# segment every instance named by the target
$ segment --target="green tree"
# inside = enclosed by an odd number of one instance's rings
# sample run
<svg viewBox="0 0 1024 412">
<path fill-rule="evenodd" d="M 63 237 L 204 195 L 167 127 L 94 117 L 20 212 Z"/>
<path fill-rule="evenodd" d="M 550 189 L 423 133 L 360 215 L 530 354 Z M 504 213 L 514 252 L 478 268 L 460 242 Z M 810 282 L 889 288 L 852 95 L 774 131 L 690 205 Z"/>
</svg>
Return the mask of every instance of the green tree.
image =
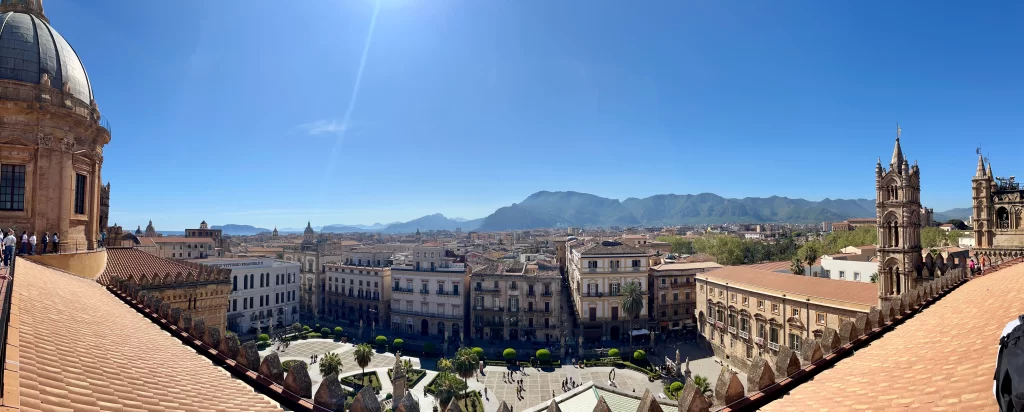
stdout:
<svg viewBox="0 0 1024 412">
<path fill-rule="evenodd" d="M 814 273 L 812 268 L 814 263 L 819 257 L 820 250 L 817 242 L 806 242 L 801 249 L 801 256 L 803 260 L 807 263 L 808 269 L 808 273 Z"/>
<path fill-rule="evenodd" d="M 473 354 L 477 356 L 478 359 L 484 359 L 484 350 L 480 347 L 473 347 L 471 350 Z"/>
<path fill-rule="evenodd" d="M 546 361 L 550 359 L 551 354 L 549 350 L 547 349 L 540 349 L 536 351 L 536 358 L 541 361 Z"/>
<path fill-rule="evenodd" d="M 608 356 L 611 357 L 619 357 L 620 355 L 620 350 L 616 348 L 615 348 L 608 350 Z"/>
<path fill-rule="evenodd" d="M 670 396 L 674 397 L 678 396 L 679 392 L 683 389 L 684 385 L 682 382 L 673 382 L 669 387 L 669 391 Z"/>
<path fill-rule="evenodd" d="M 343 328 L 341 327 L 336 327 L 333 329 L 334 335 L 336 338 L 340 338 L 343 332 Z"/>
<path fill-rule="evenodd" d="M 442 372 L 435 378 L 434 385 L 434 396 L 438 399 L 441 410 L 446 410 L 448 405 L 455 397 L 458 393 L 463 392 L 468 388 L 467 384 L 457 376 L 447 372 Z"/>
<path fill-rule="evenodd" d="M 878 274 L 876 273 L 872 273 L 870 277 L 870 282 L 873 283 L 877 283 L 878 279 Z"/>
<path fill-rule="evenodd" d="M 450 373 L 455 369 L 451 360 L 446 358 L 440 358 L 437 362 L 437 367 L 439 371 L 443 373 L 446 372 Z"/>
<path fill-rule="evenodd" d="M 260 334 L 259 336 L 258 334 L 257 340 L 262 343 L 269 342 L 270 340 L 270 338 L 268 334 Z"/>
<path fill-rule="evenodd" d="M 468 388 L 468 378 L 473 376 L 478 368 L 479 358 L 474 354 L 472 350 L 466 347 L 462 347 L 457 350 L 454 359 L 454 368 L 459 377 L 461 377 Z"/>
<path fill-rule="evenodd" d="M 322 377 L 326 377 L 333 373 L 340 373 L 343 367 L 341 357 L 336 353 L 331 352 L 326 354 L 324 357 L 318 360 L 319 370 Z"/>
<path fill-rule="evenodd" d="M 703 395 L 707 395 L 711 394 L 712 390 L 709 380 L 705 377 L 697 374 L 694 378 L 694 382 L 699 390 Z"/>
<path fill-rule="evenodd" d="M 926 227 L 921 229 L 920 234 L 921 246 L 926 249 L 943 246 L 946 241 L 946 237 L 947 233 L 942 229 L 938 227 Z"/>
<path fill-rule="evenodd" d="M 382 347 L 387 344 L 388 341 L 386 336 L 380 335 L 375 338 L 375 342 L 378 347 Z"/>
<path fill-rule="evenodd" d="M 506 360 L 510 361 L 515 359 L 517 354 L 516 350 L 512 348 L 506 348 L 503 352 L 503 356 Z"/>
<path fill-rule="evenodd" d="M 320 332 L 323 337 L 327 337 L 329 334 L 330 336 L 331 330 L 328 328 L 325 327 L 321 329 Z"/>
<path fill-rule="evenodd" d="M 629 326 L 630 346 L 632 346 L 632 339 L 633 321 L 642 311 L 644 304 L 643 290 L 639 282 L 628 282 L 622 289 L 621 307 L 624 313 L 629 318 Z"/>
<path fill-rule="evenodd" d="M 404 340 L 400 338 L 396 338 L 393 342 L 392 347 L 396 349 L 401 349 L 404 344 Z"/>
<path fill-rule="evenodd" d="M 365 380 L 365 367 L 369 365 L 374 355 L 374 352 L 370 346 L 370 345 L 364 343 L 357 346 L 353 354 L 354 359 L 361 369 Z"/>
<path fill-rule="evenodd" d="M 679 236 L 661 236 L 656 238 L 656 240 L 669 243 L 671 244 L 671 252 L 677 254 L 693 254 L 694 250 L 692 241 Z"/>
<path fill-rule="evenodd" d="M 794 274 L 799 275 L 803 275 L 805 272 L 802 262 L 798 257 L 794 256 L 791 262 L 790 270 Z"/>
</svg>

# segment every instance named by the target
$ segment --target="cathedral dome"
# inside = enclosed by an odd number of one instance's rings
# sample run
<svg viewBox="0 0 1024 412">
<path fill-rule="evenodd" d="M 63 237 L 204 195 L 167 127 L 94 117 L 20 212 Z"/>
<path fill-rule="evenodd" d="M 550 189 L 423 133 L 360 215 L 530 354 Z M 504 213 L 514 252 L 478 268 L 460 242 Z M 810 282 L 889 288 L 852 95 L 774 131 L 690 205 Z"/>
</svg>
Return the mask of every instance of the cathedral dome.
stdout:
<svg viewBox="0 0 1024 412">
<path fill-rule="evenodd" d="M 0 0 L 0 80 L 9 80 L 37 84 L 41 82 L 44 74 L 48 76 L 52 88 L 69 90 L 71 95 L 87 103 L 92 102 L 93 96 L 91 86 L 83 64 L 77 54 L 71 46 L 57 31 L 51 27 L 42 12 L 41 0 Z"/>
</svg>

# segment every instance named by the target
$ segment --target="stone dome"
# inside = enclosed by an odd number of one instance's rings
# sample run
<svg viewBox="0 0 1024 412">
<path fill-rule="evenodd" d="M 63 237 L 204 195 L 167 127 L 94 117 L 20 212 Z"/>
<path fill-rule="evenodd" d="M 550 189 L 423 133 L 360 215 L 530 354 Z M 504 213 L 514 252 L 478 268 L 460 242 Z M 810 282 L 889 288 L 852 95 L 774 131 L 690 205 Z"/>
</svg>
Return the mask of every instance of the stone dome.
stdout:
<svg viewBox="0 0 1024 412">
<path fill-rule="evenodd" d="M 2 0 L 0 4 L 0 80 L 11 80 L 36 84 L 40 83 L 44 74 L 49 76 L 51 87 L 58 89 L 67 88 L 73 96 L 87 103 L 91 103 L 93 98 L 91 86 L 85 69 L 77 54 L 71 46 L 57 31 L 51 27 L 42 12 L 42 5 L 28 0 Z"/>
</svg>

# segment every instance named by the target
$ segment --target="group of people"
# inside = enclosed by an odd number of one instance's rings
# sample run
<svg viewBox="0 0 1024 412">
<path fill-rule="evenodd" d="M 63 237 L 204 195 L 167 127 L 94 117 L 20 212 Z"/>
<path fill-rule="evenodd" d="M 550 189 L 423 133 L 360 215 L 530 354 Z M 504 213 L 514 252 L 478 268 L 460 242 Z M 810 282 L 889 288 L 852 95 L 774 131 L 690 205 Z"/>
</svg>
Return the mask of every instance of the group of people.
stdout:
<svg viewBox="0 0 1024 412">
<path fill-rule="evenodd" d="M 3 242 L 3 249 L 2 266 L 10 266 L 11 258 L 17 254 L 22 255 L 30 255 L 43 254 L 47 253 L 48 245 L 52 243 L 52 253 L 59 253 L 59 247 L 60 241 L 59 236 L 55 231 L 52 235 L 46 231 L 41 238 L 41 247 L 37 250 L 37 243 L 39 240 L 34 232 L 30 234 L 26 231 L 23 231 L 20 237 L 20 249 L 19 246 L 19 240 L 14 229 L 10 229 L 4 232 Z"/>
<path fill-rule="evenodd" d="M 310 363 L 311 365 L 316 363 L 319 359 L 319 355 L 313 354 L 315 355 L 311 355 L 310 360 L 311 360 Z"/>
<path fill-rule="evenodd" d="M 563 380 L 562 387 L 563 392 L 567 392 L 570 390 L 579 386 L 577 382 L 571 377 L 567 377 Z"/>
<path fill-rule="evenodd" d="M 513 384 L 517 385 L 517 397 L 519 400 L 523 400 L 525 391 L 524 382 L 522 378 L 516 378 L 515 375 L 517 371 L 513 370 L 503 374 L 503 381 L 506 383 Z M 526 375 L 525 371 L 518 371 L 520 374 Z"/>
</svg>

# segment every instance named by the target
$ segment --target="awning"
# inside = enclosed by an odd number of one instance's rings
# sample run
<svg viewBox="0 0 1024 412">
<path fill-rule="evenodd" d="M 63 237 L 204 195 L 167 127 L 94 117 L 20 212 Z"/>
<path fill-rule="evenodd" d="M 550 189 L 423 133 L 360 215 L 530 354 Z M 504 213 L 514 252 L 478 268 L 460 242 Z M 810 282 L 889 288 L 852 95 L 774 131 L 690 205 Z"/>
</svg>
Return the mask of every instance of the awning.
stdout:
<svg viewBox="0 0 1024 412">
<path fill-rule="evenodd" d="M 636 330 L 632 330 L 631 333 L 632 336 L 649 335 L 650 331 L 646 329 L 638 329 Z"/>
</svg>

